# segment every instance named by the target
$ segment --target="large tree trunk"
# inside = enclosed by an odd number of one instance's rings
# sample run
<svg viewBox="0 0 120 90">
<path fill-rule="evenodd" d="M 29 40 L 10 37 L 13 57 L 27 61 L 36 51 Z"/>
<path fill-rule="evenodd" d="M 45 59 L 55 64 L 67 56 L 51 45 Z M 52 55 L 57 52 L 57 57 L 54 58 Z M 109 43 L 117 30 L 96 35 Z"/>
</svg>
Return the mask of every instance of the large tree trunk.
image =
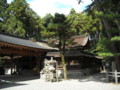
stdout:
<svg viewBox="0 0 120 90">
<path fill-rule="evenodd" d="M 110 34 L 108 30 L 112 29 L 111 28 L 111 27 L 107 20 L 103 19 L 102 19 L 104 26 L 106 31 L 105 31 L 109 39 L 111 39 L 112 36 L 111 33 Z M 120 67 L 119 62 L 120 64 L 119 60 L 119 56 L 114 56 L 115 61 L 116 65 L 116 70 L 120 71 Z M 117 53 L 117 49 L 114 42 L 112 43 L 111 44 L 111 48 L 113 53 Z"/>
<path fill-rule="evenodd" d="M 116 20 L 116 24 L 118 28 L 119 32 L 118 30 L 119 37 L 120 35 L 120 25 L 119 20 L 120 19 Z"/>
<path fill-rule="evenodd" d="M 65 40 L 63 40 L 63 44 L 62 45 L 62 40 L 60 39 L 59 45 L 60 45 L 59 49 L 60 49 L 61 58 L 63 70 L 64 76 L 64 80 L 67 80 L 68 79 L 67 75 L 67 71 L 65 59 Z"/>
<path fill-rule="evenodd" d="M 61 52 L 61 56 L 63 69 L 64 73 L 64 80 L 67 80 L 68 79 L 67 75 L 67 71 L 65 59 L 63 52 Z"/>
</svg>

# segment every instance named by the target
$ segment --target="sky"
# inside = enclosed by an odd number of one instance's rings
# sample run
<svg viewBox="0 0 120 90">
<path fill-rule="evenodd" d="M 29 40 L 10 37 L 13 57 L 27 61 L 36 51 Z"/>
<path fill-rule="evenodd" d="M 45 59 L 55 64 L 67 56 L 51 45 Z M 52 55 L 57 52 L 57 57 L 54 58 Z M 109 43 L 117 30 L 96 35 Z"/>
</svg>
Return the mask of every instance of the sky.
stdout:
<svg viewBox="0 0 120 90">
<path fill-rule="evenodd" d="M 30 6 L 39 16 L 44 17 L 47 13 L 51 13 L 53 15 L 57 12 L 58 13 L 65 14 L 65 15 L 69 14 L 69 13 L 72 7 L 73 8 L 74 8 L 76 12 L 81 12 L 85 9 L 87 5 L 91 4 L 91 0 L 83 0 L 81 4 L 78 4 L 78 0 L 26 0 L 27 2 L 27 4 L 28 2 Z M 11 1 L 14 1 L 12 0 L 7 0 L 9 4 Z"/>
</svg>

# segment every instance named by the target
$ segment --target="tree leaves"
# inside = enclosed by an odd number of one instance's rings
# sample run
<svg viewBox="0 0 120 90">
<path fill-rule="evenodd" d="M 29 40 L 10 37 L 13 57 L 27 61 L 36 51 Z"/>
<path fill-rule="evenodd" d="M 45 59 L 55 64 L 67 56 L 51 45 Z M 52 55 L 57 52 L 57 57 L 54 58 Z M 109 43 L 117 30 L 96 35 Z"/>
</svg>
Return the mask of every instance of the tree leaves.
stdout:
<svg viewBox="0 0 120 90">
<path fill-rule="evenodd" d="M 120 41 L 120 36 L 114 36 L 116 37 L 112 37 L 111 40 L 112 41 Z"/>
<path fill-rule="evenodd" d="M 41 32 L 44 28 L 42 19 L 31 9 L 25 0 L 14 0 L 11 4 L 7 4 L 4 2 L 2 6 L 3 7 L 1 8 L 6 7 L 3 13 L 0 13 L 0 31 L 3 32 L 14 35 L 30 38 L 33 38 L 39 40 L 41 36 Z M 1 1 L 3 2 L 5 0 Z"/>
<path fill-rule="evenodd" d="M 120 1 L 118 0 L 94 0 L 92 4 L 91 4 L 87 10 L 87 12 L 91 15 L 98 17 L 102 22 L 103 30 L 99 32 L 102 34 L 99 36 L 99 39 L 97 43 L 95 51 L 97 51 L 98 55 L 103 56 L 105 58 L 107 57 L 108 58 L 112 56 L 120 55 L 119 54 L 120 50 L 119 46 L 120 34 L 120 19 L 119 21 L 120 15 L 119 16 L 120 10 Z"/>
<path fill-rule="evenodd" d="M 18 19 L 14 16 L 8 19 L 7 20 L 5 24 L 3 26 L 4 29 L 6 29 L 6 33 L 12 34 L 24 37 L 25 35 L 25 31 L 23 27 L 23 23 L 21 21 L 17 20 Z"/>
<path fill-rule="evenodd" d="M 93 18 L 92 16 L 82 13 L 75 13 L 77 14 L 68 15 L 67 20 L 68 24 L 70 25 L 70 29 L 74 31 L 77 35 L 84 34 L 86 33 L 87 34 L 93 33 L 97 31 L 103 29 L 101 28 L 100 19 L 98 18 Z"/>
</svg>

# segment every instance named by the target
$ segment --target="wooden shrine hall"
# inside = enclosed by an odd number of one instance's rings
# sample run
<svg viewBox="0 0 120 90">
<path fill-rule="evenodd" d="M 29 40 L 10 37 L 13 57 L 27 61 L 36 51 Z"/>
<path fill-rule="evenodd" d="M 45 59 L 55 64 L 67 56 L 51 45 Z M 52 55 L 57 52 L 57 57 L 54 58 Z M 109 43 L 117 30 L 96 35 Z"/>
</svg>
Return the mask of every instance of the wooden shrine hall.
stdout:
<svg viewBox="0 0 120 90">
<path fill-rule="evenodd" d="M 32 57 L 30 56 L 34 57 L 35 60 L 36 58 L 36 66 L 37 70 L 36 70 L 39 74 L 39 72 L 42 67 L 41 60 L 43 60 L 45 55 L 46 55 L 46 52 L 51 50 L 52 49 L 44 45 L 41 45 L 37 43 L 27 39 L 15 36 L 5 34 L 1 34 L 0 32 L 0 57 L 4 57 L 8 56 L 7 57 L 9 56 L 11 60 L 12 61 L 13 61 L 12 65 L 16 66 L 16 67 L 16 71 L 19 72 L 19 68 L 17 68 L 18 66 L 18 61 L 20 60 L 12 60 L 16 58 L 18 59 L 22 57 L 27 57 L 25 56 L 30 57 Z M 15 67 L 11 66 L 11 74 L 13 73 L 12 68 L 15 68 Z"/>
<path fill-rule="evenodd" d="M 70 70 L 79 70 L 88 68 L 95 69 L 93 68 L 97 69 L 98 68 L 99 70 L 102 65 L 101 60 L 102 62 L 102 59 L 96 55 L 93 55 L 95 54 L 85 52 L 85 48 L 86 49 L 90 48 L 90 42 L 88 36 L 73 36 L 72 38 L 71 36 L 71 41 L 72 41 L 67 47 L 66 45 L 66 49 L 64 54 L 66 62 L 67 69 Z M 58 61 L 58 65 L 61 69 L 62 64 L 61 61 L 61 56 L 59 51 L 50 51 L 52 52 L 48 52 L 46 56 L 50 57 L 54 57 L 54 59 Z M 56 44 L 58 42 L 60 42 L 58 41 L 56 42 L 54 43 Z"/>
</svg>

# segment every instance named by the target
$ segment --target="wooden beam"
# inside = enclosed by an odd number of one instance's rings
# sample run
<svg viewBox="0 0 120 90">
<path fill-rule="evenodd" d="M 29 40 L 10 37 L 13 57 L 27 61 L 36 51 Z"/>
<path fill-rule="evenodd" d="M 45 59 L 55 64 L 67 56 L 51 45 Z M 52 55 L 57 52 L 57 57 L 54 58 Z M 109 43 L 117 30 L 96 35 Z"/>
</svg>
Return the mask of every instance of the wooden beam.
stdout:
<svg viewBox="0 0 120 90">
<path fill-rule="evenodd" d="M 4 42 L 0 42 L 0 47 L 7 47 L 11 48 L 18 49 L 30 50 L 34 51 L 33 50 L 38 52 L 39 50 L 39 52 L 42 51 L 49 51 L 47 50 L 38 48 L 30 47 L 19 45 L 8 43 Z"/>
<path fill-rule="evenodd" d="M 41 54 L 38 52 L 36 52 L 32 51 L 34 52 L 24 50 L 14 49 L 0 49 L 0 54 L 4 54 L 15 55 L 28 56 L 37 56 Z"/>
</svg>

